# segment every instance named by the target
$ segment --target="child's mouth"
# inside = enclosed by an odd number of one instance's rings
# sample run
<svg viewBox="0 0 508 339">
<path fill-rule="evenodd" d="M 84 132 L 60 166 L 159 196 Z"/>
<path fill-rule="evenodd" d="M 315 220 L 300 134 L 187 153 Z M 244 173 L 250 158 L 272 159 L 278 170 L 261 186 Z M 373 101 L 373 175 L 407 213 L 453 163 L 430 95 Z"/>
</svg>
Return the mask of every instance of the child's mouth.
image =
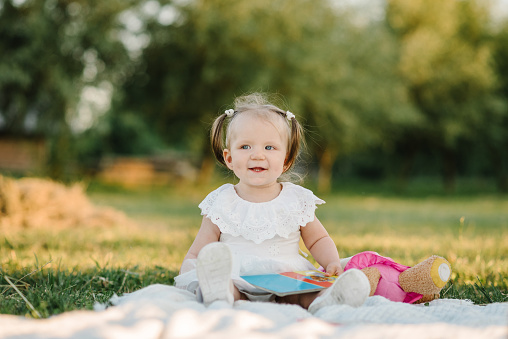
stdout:
<svg viewBox="0 0 508 339">
<path fill-rule="evenodd" d="M 252 171 L 257 172 L 261 172 L 267 169 L 259 167 L 254 167 L 249 169 Z"/>
</svg>

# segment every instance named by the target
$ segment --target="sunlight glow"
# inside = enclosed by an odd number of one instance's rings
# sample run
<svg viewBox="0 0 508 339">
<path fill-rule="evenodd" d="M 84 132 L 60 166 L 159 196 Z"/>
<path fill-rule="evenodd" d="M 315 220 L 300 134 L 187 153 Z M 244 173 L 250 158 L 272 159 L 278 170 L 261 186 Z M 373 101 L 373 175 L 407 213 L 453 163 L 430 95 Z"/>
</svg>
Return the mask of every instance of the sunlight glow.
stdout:
<svg viewBox="0 0 508 339">
<path fill-rule="evenodd" d="M 72 130 L 76 133 L 80 133 L 92 127 L 99 117 L 109 110 L 113 91 L 113 86 L 108 82 L 102 82 L 98 87 L 92 86 L 85 86 L 81 94 L 80 100 L 77 106 L 76 113 L 71 115 L 68 119 Z"/>
</svg>

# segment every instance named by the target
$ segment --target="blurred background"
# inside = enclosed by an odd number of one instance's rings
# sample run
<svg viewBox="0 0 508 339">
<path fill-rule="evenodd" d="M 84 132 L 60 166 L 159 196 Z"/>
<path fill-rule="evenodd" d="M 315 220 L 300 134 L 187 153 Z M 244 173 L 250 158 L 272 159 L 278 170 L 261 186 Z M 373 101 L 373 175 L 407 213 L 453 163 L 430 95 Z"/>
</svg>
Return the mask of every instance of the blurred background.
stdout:
<svg viewBox="0 0 508 339">
<path fill-rule="evenodd" d="M 477 191 L 508 192 L 508 0 L 378 0 L 374 1 L 306 0 L 0 0 L 0 173 L 11 176 L 42 176 L 68 182 L 85 179 L 129 186 L 205 185 L 226 175 L 216 167 L 207 137 L 212 120 L 232 105 L 234 97 L 251 92 L 275 93 L 275 103 L 294 112 L 307 129 L 307 150 L 303 155 L 301 169 L 310 185 L 325 193 L 346 187 L 348 182 L 388 183 L 399 192 L 406 192 L 411 183 L 432 179 L 436 190 L 453 194 L 466 182 Z"/>
</svg>

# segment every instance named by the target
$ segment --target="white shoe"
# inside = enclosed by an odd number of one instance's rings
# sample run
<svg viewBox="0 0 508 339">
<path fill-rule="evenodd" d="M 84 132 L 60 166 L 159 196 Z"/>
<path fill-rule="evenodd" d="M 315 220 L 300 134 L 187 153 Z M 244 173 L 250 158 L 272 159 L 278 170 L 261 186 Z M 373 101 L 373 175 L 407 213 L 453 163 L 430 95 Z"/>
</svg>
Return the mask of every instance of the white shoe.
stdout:
<svg viewBox="0 0 508 339">
<path fill-rule="evenodd" d="M 215 242 L 209 244 L 202 248 L 198 255 L 197 262 L 196 271 L 203 299 L 203 303 L 207 306 L 213 302 L 220 300 L 225 301 L 232 306 L 234 301 L 233 286 L 231 278 L 232 266 L 232 254 L 228 246 L 219 242 Z"/>
<path fill-rule="evenodd" d="M 311 303 L 308 309 L 309 312 L 313 314 L 324 307 L 339 304 L 344 304 L 354 307 L 358 307 L 362 305 L 370 294 L 370 284 L 365 274 L 357 269 L 350 269 L 340 275 L 331 287 L 328 288 Z"/>
</svg>

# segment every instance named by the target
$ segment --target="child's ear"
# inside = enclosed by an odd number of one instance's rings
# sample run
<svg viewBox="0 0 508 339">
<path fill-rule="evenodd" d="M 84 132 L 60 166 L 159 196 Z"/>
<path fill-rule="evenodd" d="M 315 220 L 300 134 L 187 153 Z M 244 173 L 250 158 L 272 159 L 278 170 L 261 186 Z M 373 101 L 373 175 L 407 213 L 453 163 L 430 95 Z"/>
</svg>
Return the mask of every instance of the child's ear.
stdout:
<svg viewBox="0 0 508 339">
<path fill-rule="evenodd" d="M 225 161 L 226 165 L 229 169 L 233 170 L 232 159 L 231 153 L 228 149 L 224 149 L 223 152 L 223 157 Z"/>
</svg>

